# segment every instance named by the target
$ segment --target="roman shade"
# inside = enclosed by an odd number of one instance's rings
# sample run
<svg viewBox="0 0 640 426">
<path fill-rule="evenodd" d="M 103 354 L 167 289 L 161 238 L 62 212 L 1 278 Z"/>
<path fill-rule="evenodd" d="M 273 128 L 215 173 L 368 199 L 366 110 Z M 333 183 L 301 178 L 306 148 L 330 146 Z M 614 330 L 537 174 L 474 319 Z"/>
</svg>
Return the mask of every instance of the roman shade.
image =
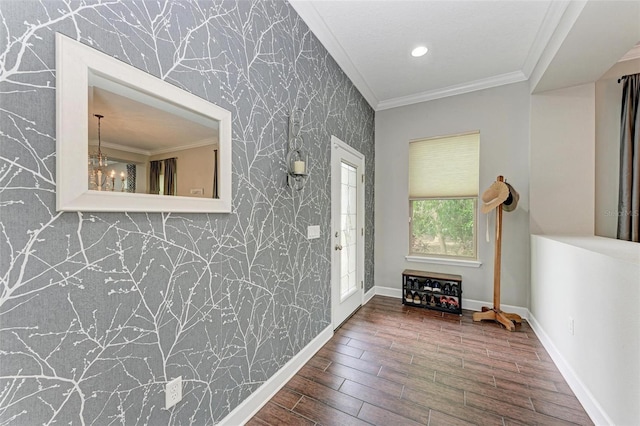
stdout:
<svg viewBox="0 0 640 426">
<path fill-rule="evenodd" d="M 477 197 L 479 182 L 479 131 L 466 134 L 413 141 L 409 143 L 409 199 L 440 198 L 467 197 Z"/>
</svg>

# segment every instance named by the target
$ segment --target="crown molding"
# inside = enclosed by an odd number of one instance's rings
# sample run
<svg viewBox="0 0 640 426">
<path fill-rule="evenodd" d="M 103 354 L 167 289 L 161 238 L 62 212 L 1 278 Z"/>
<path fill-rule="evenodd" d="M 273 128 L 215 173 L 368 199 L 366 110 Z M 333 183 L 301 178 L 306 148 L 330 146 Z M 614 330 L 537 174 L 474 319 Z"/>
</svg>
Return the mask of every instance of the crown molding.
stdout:
<svg viewBox="0 0 640 426">
<path fill-rule="evenodd" d="M 190 144 L 181 145 L 158 149 L 152 150 L 146 150 L 126 145 L 119 144 L 106 141 L 101 142 L 102 147 L 108 148 L 125 152 L 147 156 L 151 156 L 191 149 L 212 145 L 217 146 L 217 138 L 207 138 Z M 89 142 L 89 146 L 98 146 L 98 141 L 94 139 Z"/>
<path fill-rule="evenodd" d="M 533 68 L 527 76 L 530 82 L 530 92 L 535 92 L 544 74 L 561 47 L 567 36 L 575 24 L 587 3 L 586 0 L 572 1 L 565 6 L 557 23 L 553 29 L 552 33 L 543 48 Z"/>
<path fill-rule="evenodd" d="M 560 22 L 566 10 L 569 5 L 569 1 L 552 1 L 550 6 L 536 35 L 523 65 L 522 71 L 528 80 L 534 70 Z"/>
<path fill-rule="evenodd" d="M 119 144 L 115 143 L 111 143 L 107 141 L 101 141 L 101 146 L 107 148 L 121 151 L 129 153 L 147 156 L 151 156 L 151 152 L 147 150 Z M 89 142 L 89 146 L 96 147 L 98 146 L 98 140 L 92 140 Z"/>
<path fill-rule="evenodd" d="M 621 62 L 630 60 L 639 59 L 640 57 L 640 43 L 639 43 L 635 46 L 621 58 L 618 62 Z"/>
<path fill-rule="evenodd" d="M 313 2 L 302 0 L 289 0 L 292 6 L 313 33 L 350 79 L 374 110 L 378 111 L 447 97 L 529 80 L 532 89 L 538 83 L 547 67 L 587 2 L 586 0 L 570 0 L 552 1 L 544 17 L 542 24 L 535 37 L 521 70 L 448 87 L 380 101 L 373 92 L 344 49 L 315 7 Z M 640 47 L 634 56 L 625 56 L 625 60 L 637 58 L 640 53 Z"/>
<path fill-rule="evenodd" d="M 440 89 L 422 92 L 417 94 L 380 101 L 377 106 L 376 111 L 394 108 L 438 99 L 463 94 L 504 85 L 526 81 L 527 79 L 525 75 L 522 71 L 518 71 L 509 73 L 448 87 Z"/>
<path fill-rule="evenodd" d="M 298 14 L 303 22 L 308 26 L 310 30 L 325 48 L 329 54 L 336 62 L 345 74 L 352 82 L 372 108 L 375 110 L 378 103 L 377 98 L 344 49 L 320 15 L 312 2 L 301 0 L 290 0 L 290 4 Z"/>
<path fill-rule="evenodd" d="M 203 147 L 206 146 L 217 146 L 217 138 L 208 138 L 189 144 L 182 145 L 165 148 L 157 149 L 150 152 L 151 157 L 152 156 L 174 152 Z"/>
</svg>

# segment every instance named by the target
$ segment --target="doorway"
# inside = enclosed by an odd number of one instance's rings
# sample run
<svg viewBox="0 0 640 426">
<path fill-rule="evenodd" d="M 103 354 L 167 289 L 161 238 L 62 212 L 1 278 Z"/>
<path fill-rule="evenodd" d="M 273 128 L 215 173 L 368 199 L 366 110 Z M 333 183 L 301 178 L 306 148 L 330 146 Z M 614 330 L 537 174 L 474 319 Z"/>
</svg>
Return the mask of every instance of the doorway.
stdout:
<svg viewBox="0 0 640 426">
<path fill-rule="evenodd" d="M 331 260 L 332 320 L 333 328 L 336 329 L 362 305 L 364 298 L 364 184 L 365 160 L 364 155 L 332 135 L 331 146 L 331 165 L 332 169 L 331 188 L 331 246 L 332 256 Z"/>
</svg>

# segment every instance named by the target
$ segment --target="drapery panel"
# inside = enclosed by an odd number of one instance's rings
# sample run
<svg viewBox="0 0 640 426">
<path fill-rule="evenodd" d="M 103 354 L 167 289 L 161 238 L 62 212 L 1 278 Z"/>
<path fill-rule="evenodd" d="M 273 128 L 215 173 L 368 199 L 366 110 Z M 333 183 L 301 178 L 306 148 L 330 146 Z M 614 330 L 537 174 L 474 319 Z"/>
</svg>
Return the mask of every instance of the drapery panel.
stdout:
<svg viewBox="0 0 640 426">
<path fill-rule="evenodd" d="M 169 158 L 164 160 L 164 195 L 176 195 L 176 188 L 177 166 L 177 158 Z"/>
<path fill-rule="evenodd" d="M 150 161 L 150 169 L 149 192 L 151 194 L 159 194 L 160 188 L 160 177 L 162 165 L 161 161 Z"/>
<path fill-rule="evenodd" d="M 640 74 L 634 74 L 624 77 L 621 114 L 620 141 L 620 173 L 617 238 L 629 241 L 640 242 L 640 111 L 639 107 L 640 95 Z"/>
</svg>

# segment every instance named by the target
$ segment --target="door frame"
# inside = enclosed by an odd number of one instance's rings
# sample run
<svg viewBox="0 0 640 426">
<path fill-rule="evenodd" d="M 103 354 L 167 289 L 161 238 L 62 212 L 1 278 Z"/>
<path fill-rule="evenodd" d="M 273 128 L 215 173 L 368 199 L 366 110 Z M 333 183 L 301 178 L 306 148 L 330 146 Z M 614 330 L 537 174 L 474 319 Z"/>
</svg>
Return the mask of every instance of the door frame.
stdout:
<svg viewBox="0 0 640 426">
<path fill-rule="evenodd" d="M 357 227 L 360 231 L 358 237 L 357 268 L 357 282 L 359 282 L 359 295 L 360 307 L 364 302 L 364 277 L 365 243 L 365 180 L 364 178 L 366 169 L 365 156 L 354 148 L 348 145 L 333 135 L 331 137 L 331 168 L 332 172 L 331 177 L 331 227 L 330 240 L 331 262 L 331 322 L 334 330 L 341 324 L 336 324 L 335 314 L 337 303 L 339 303 L 339 291 L 340 281 L 336 279 L 336 256 L 338 256 L 338 251 L 334 249 L 336 242 L 335 232 L 340 230 L 340 213 L 341 201 L 340 180 L 335 178 L 333 171 L 335 161 L 340 161 L 341 156 L 338 150 L 342 150 L 351 155 L 357 158 L 360 163 L 357 167 L 357 172 L 359 181 L 357 187 Z M 336 195 L 339 201 L 334 203 Z M 334 283 L 338 290 L 335 292 Z"/>
</svg>

